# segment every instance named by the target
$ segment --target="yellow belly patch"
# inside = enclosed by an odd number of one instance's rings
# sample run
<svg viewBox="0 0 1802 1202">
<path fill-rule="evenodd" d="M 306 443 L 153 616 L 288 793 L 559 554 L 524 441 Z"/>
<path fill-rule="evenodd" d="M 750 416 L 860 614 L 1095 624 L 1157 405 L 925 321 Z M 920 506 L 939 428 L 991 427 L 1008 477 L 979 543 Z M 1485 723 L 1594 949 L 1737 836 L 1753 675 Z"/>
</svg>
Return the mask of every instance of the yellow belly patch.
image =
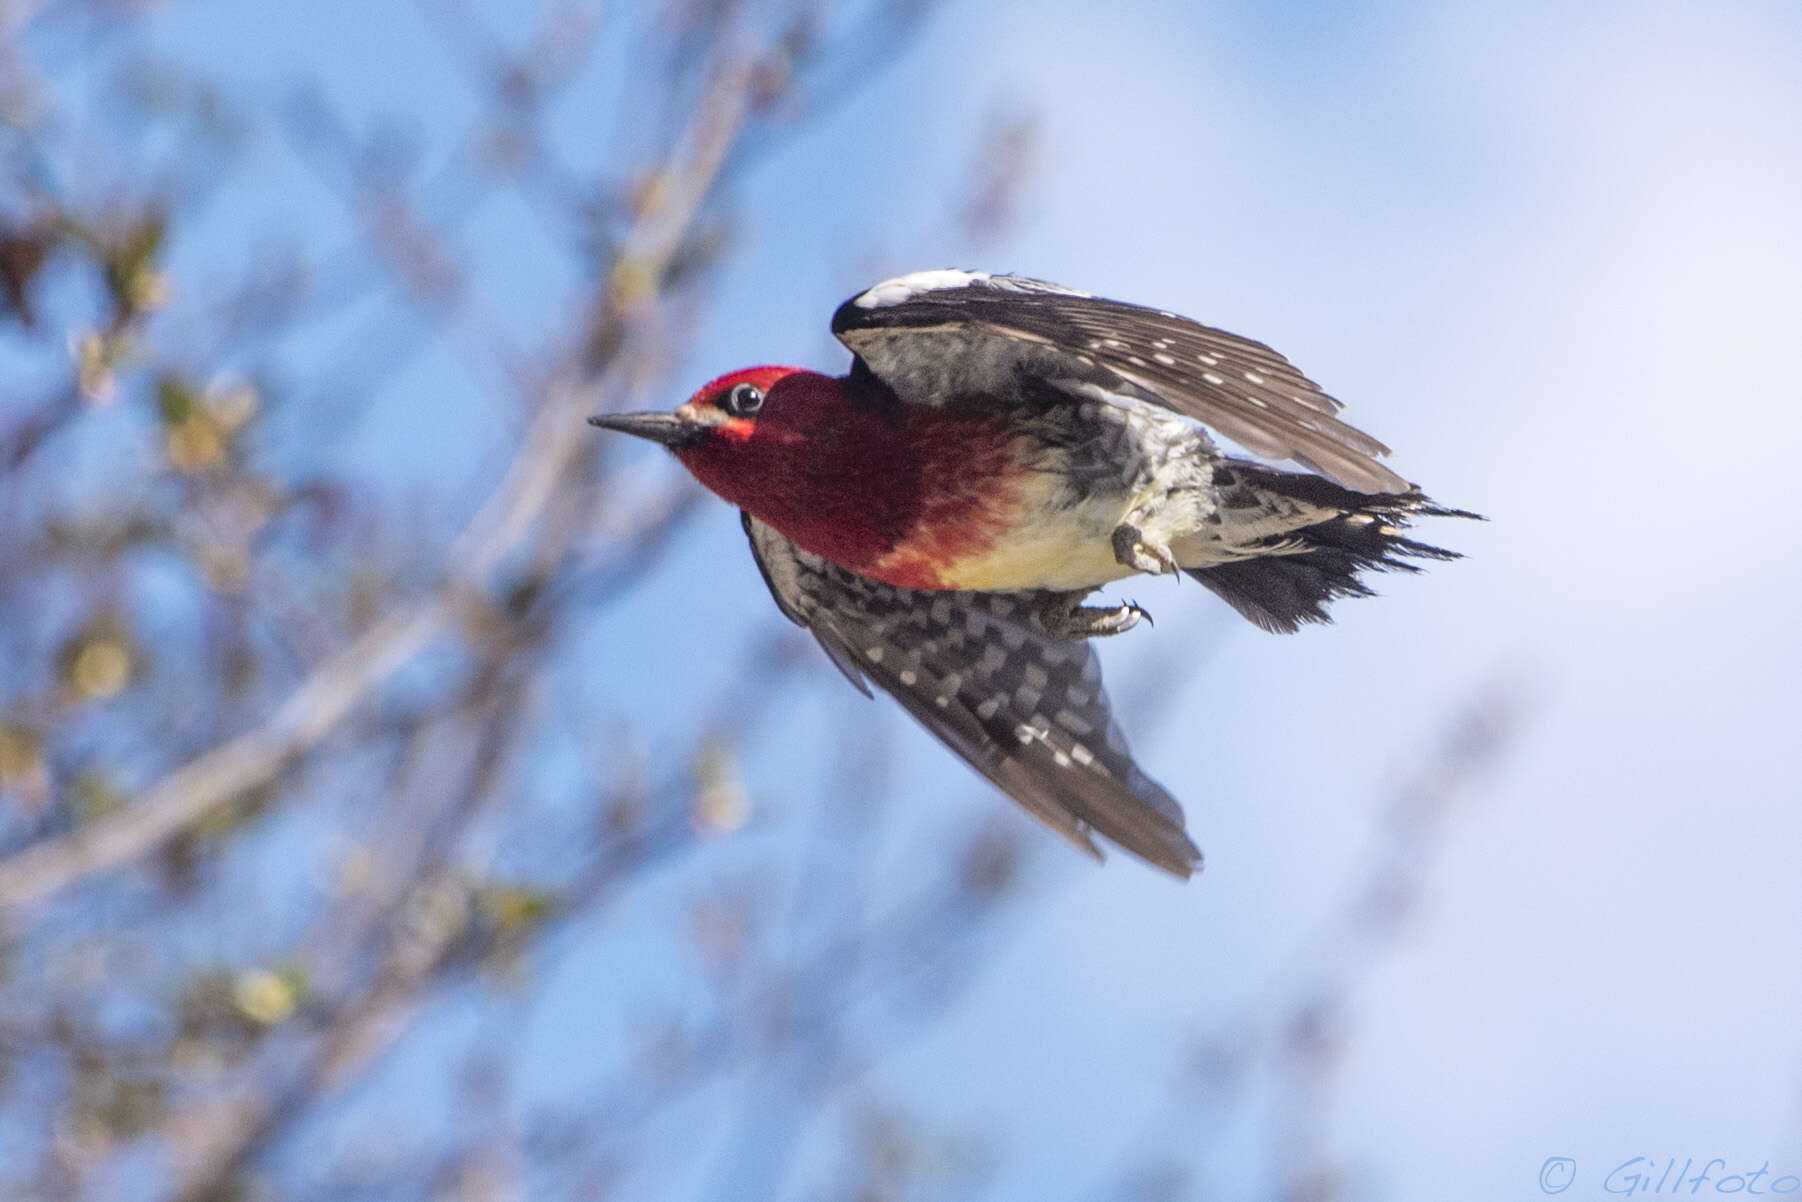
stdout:
<svg viewBox="0 0 1802 1202">
<path fill-rule="evenodd" d="M 1111 543 L 1111 531 L 1123 520 L 1132 503 L 1119 495 L 1063 509 L 1053 505 L 1057 482 L 1050 476 L 1036 475 L 1020 491 L 1007 517 L 1011 533 L 983 551 L 960 558 L 940 568 L 941 588 L 1004 591 L 1039 589 L 1072 590 L 1098 586 L 1133 574 L 1133 570 L 1118 563 Z"/>
</svg>

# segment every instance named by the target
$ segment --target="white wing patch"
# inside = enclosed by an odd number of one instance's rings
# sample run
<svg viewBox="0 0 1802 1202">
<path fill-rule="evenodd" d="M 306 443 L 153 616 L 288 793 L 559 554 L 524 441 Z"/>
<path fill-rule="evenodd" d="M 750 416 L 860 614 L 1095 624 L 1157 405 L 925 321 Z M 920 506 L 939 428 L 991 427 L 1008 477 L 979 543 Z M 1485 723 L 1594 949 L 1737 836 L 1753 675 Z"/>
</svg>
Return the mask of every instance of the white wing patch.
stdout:
<svg viewBox="0 0 1802 1202">
<path fill-rule="evenodd" d="M 903 304 L 919 296 L 932 292 L 961 289 L 980 283 L 1008 291 L 1025 292 L 1040 292 L 1082 297 L 1090 295 L 1057 285 L 1019 277 L 955 269 L 935 269 L 912 273 L 879 283 L 856 297 L 852 303 L 860 309 L 877 309 Z"/>
<path fill-rule="evenodd" d="M 891 279 L 878 284 L 856 297 L 853 303 L 863 309 L 881 308 L 903 303 L 925 292 L 966 287 L 975 281 L 991 279 L 988 273 L 963 271 L 952 269 L 939 269 L 918 272 Z"/>
</svg>

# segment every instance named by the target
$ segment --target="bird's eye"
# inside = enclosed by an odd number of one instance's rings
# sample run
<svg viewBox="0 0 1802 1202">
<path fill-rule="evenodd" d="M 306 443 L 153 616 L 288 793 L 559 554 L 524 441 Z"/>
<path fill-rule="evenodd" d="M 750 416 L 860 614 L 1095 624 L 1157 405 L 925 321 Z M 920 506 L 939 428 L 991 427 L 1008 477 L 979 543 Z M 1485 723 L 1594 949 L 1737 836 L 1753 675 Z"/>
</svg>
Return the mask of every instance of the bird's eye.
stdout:
<svg viewBox="0 0 1802 1202">
<path fill-rule="evenodd" d="M 748 417 L 755 415 L 763 405 L 765 396 L 762 390 L 750 383 L 740 383 L 731 390 L 727 398 L 726 407 L 729 412 L 737 416 Z"/>
</svg>

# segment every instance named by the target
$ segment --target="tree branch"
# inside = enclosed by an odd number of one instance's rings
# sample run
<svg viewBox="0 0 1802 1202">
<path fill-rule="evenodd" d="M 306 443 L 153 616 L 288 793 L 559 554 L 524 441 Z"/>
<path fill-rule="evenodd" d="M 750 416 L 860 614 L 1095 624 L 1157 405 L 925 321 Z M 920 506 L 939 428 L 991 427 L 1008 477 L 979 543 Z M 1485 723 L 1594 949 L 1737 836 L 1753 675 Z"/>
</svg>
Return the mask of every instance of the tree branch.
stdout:
<svg viewBox="0 0 1802 1202">
<path fill-rule="evenodd" d="M 480 591 L 500 566 L 521 547 L 572 461 L 586 430 L 581 419 L 593 406 L 592 395 L 631 383 L 649 355 L 645 329 L 672 259 L 711 189 L 747 111 L 749 70 L 742 56 L 724 61 L 661 171 L 662 186 L 629 231 L 605 306 L 605 322 L 619 331 L 613 352 L 597 363 L 575 354 L 574 363 L 556 378 L 500 483 L 455 542 L 451 567 L 437 593 L 393 611 L 307 677 L 266 722 L 173 770 L 117 813 L 24 849 L 0 863 L 0 914 L 43 900 L 88 874 L 119 867 L 151 852 L 219 806 L 271 780 L 289 760 L 317 744 L 361 701 L 449 627 L 460 597 Z"/>
</svg>

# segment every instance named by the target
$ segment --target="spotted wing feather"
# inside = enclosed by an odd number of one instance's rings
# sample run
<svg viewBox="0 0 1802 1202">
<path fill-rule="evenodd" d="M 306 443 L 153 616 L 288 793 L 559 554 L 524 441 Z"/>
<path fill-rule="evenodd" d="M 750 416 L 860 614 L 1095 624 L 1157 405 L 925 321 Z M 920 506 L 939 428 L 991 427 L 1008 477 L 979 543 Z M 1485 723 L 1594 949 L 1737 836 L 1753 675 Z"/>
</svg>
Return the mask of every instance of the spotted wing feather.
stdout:
<svg viewBox="0 0 1802 1202">
<path fill-rule="evenodd" d="M 1334 416 L 1342 406 L 1279 354 L 1263 344 L 1164 311 L 1083 294 L 1024 277 L 935 270 L 887 281 L 843 303 L 833 317 L 832 332 L 880 379 L 911 403 L 944 403 L 971 396 L 1012 395 L 1020 375 L 1077 385 L 1088 396 L 1128 396 L 1165 407 L 1201 422 L 1259 456 L 1298 462 L 1348 488 L 1369 493 L 1406 493 L 1409 483 L 1377 461 L 1389 448 Z"/>
<path fill-rule="evenodd" d="M 1034 815 L 1094 855 L 1093 831 L 1172 873 L 1186 876 L 1199 867 L 1200 855 L 1185 833 L 1181 809 L 1165 790 L 1139 770 L 1112 716 L 1094 650 L 1085 642 L 1055 642 L 1045 635 L 1035 618 L 1037 594 L 908 591 L 851 573 L 801 549 L 773 528 L 745 514 L 744 525 L 763 575 L 784 615 L 810 629 L 826 653 L 867 694 L 866 680 L 894 696 L 915 719 Z"/>
</svg>

